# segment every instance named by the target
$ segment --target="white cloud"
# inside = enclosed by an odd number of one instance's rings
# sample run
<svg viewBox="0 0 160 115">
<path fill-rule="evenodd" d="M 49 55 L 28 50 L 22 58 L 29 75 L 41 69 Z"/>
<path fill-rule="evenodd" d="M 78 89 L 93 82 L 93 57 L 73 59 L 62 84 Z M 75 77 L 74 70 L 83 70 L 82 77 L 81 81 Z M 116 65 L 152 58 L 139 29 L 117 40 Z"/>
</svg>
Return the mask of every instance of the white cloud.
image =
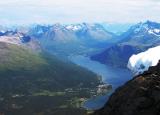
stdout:
<svg viewBox="0 0 160 115">
<path fill-rule="evenodd" d="M 9 24 L 9 22 L 18 23 L 18 22 L 25 23 L 37 22 L 44 23 L 48 22 L 49 23 L 62 22 L 60 23 L 85 22 L 101 22 L 124 23 L 129 23 L 141 21 L 149 19 L 150 20 L 156 21 L 160 21 L 160 15 L 159 17 L 160 7 L 160 2 L 157 0 L 13 0 L 6 0 L 4 1 L 0 0 L 0 21 L 7 19 Z"/>
<path fill-rule="evenodd" d="M 144 52 L 138 53 L 140 54 L 132 55 L 130 58 L 128 64 L 128 68 L 134 72 L 132 73 L 138 74 L 142 73 L 147 70 L 149 70 L 147 69 L 151 66 L 156 66 L 158 63 L 160 59 L 160 54 L 156 52 L 159 52 L 160 50 L 160 46 L 156 46 L 158 47 L 151 48 Z"/>
</svg>

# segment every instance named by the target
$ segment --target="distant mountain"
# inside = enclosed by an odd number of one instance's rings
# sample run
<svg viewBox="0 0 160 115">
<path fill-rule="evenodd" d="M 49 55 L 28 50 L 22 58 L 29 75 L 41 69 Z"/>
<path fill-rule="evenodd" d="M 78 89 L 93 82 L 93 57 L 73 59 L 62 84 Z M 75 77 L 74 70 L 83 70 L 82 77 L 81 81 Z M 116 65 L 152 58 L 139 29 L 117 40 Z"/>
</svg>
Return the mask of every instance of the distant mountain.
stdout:
<svg viewBox="0 0 160 115">
<path fill-rule="evenodd" d="M 102 24 L 97 23 L 89 24 L 90 23 L 70 24 L 66 25 L 57 23 L 58 24 L 50 25 L 37 25 L 37 24 L 24 27 L 22 26 L 17 26 L 5 28 L 4 27 L 0 27 L 0 34 L 1 40 L 5 41 L 3 40 L 4 37 L 6 41 L 18 44 L 32 44 L 32 48 L 33 46 L 34 48 L 33 41 L 38 43 L 42 48 L 50 53 L 51 53 L 60 57 L 66 57 L 69 55 L 82 54 L 89 55 L 97 53 L 101 51 L 110 46 L 116 42 L 117 42 L 116 35 L 106 30 Z M 14 37 L 16 39 L 11 40 L 10 37 Z M 36 43 L 35 46 L 37 47 Z"/>
<path fill-rule="evenodd" d="M 133 44 L 134 45 L 140 44 L 141 45 L 151 45 L 155 44 L 160 41 L 160 23 L 153 22 L 149 21 L 148 21 L 144 23 L 138 23 L 137 25 L 133 26 L 125 33 L 120 36 L 121 39 L 123 39 L 119 42 L 123 43 L 126 42 L 124 43 L 128 42 L 127 43 L 129 42 Z"/>
<path fill-rule="evenodd" d="M 148 21 L 144 23 L 139 23 L 131 27 L 129 30 L 118 37 L 119 41 L 117 44 L 112 46 L 113 47 L 108 48 L 103 52 L 95 55 L 91 57 L 91 59 L 96 60 L 100 62 L 105 64 L 109 64 L 117 66 L 126 67 L 128 60 L 131 55 L 136 54 L 140 52 L 144 51 L 149 48 L 155 46 L 160 45 L 160 24 L 155 22 Z"/>
<path fill-rule="evenodd" d="M 103 25 L 97 23 L 93 24 L 81 23 L 83 24 L 71 25 L 66 26 L 67 29 L 72 30 L 76 33 L 77 37 L 81 38 L 82 39 L 88 39 L 93 40 L 89 42 L 95 41 L 94 40 L 98 42 L 99 41 L 103 41 L 110 40 L 114 35 L 114 34 L 106 30 L 103 26 Z"/>
<path fill-rule="evenodd" d="M 49 37 L 55 41 L 65 42 L 71 40 L 77 40 L 81 38 L 82 39 L 89 39 L 95 41 L 93 40 L 100 41 L 104 41 L 109 40 L 115 35 L 110 32 L 109 32 L 100 24 L 91 24 L 83 23 L 81 24 L 76 24 L 64 25 L 60 24 L 48 25 L 36 25 L 32 26 L 29 32 L 30 34 L 31 35 L 37 38 Z M 64 40 L 66 41 L 63 41 Z"/>
<path fill-rule="evenodd" d="M 135 77 L 124 85 L 117 89 L 111 96 L 108 101 L 104 106 L 102 109 L 98 110 L 93 114 L 96 115 L 159 115 L 160 113 L 160 61 L 157 65 L 157 66 L 150 67 L 148 71 L 146 71 L 142 74 L 139 75 Z"/>
<path fill-rule="evenodd" d="M 86 52 L 92 52 L 102 50 L 102 49 L 107 47 L 106 44 L 108 44 L 109 45 L 114 43 L 116 41 L 113 39 L 115 36 L 114 34 L 107 31 L 102 25 L 98 24 L 91 24 L 83 23 L 81 24 L 70 24 L 68 25 L 56 24 L 49 26 L 51 25 L 35 25 L 30 28 L 28 34 L 32 37 L 37 39 L 44 48 L 45 49 L 52 53 L 56 54 L 57 53 L 64 55 L 74 54 L 78 54 Z"/>
</svg>

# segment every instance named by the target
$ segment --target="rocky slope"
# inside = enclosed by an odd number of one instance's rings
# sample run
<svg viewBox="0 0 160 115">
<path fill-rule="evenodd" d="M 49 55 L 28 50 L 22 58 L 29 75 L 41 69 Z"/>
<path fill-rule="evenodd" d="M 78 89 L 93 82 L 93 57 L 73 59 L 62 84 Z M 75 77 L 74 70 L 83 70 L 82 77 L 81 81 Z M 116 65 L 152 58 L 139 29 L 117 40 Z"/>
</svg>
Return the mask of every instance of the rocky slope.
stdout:
<svg viewBox="0 0 160 115">
<path fill-rule="evenodd" d="M 124 85 L 116 90 L 109 99 L 105 106 L 101 109 L 95 112 L 94 115 L 160 115 L 160 61 L 157 66 L 153 66 L 149 68 L 149 70 L 144 72 L 144 73 L 139 75 L 135 77 Z"/>
<path fill-rule="evenodd" d="M 9 43 L 9 44 L 13 44 L 25 47 L 36 51 L 40 51 L 41 49 L 40 43 L 35 39 L 34 39 L 30 36 L 25 33 L 21 32 L 23 31 L 13 30 L 7 30 L 3 31 L 5 30 L 2 31 L 1 29 L 0 34 L 0 42 Z"/>
</svg>

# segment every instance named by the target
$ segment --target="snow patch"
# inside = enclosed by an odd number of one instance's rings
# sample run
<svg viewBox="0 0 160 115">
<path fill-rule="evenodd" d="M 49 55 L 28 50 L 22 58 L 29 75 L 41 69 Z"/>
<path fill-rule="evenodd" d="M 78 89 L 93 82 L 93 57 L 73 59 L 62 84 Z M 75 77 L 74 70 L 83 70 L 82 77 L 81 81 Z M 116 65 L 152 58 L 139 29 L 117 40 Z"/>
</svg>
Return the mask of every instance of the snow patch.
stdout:
<svg viewBox="0 0 160 115">
<path fill-rule="evenodd" d="M 4 34 L 6 31 L 2 30 L 0 32 Z"/>
<path fill-rule="evenodd" d="M 160 29 L 154 29 L 155 34 L 156 33 L 160 33 Z"/>
<path fill-rule="evenodd" d="M 148 33 L 151 34 L 152 34 L 159 37 L 160 35 L 159 36 L 160 32 L 160 29 L 152 29 L 154 30 L 149 30 Z"/>
<path fill-rule="evenodd" d="M 81 29 L 82 27 L 78 25 L 69 25 L 65 27 L 69 30 L 76 31 L 77 31 Z"/>
<path fill-rule="evenodd" d="M 160 59 L 160 46 L 156 46 L 158 47 L 151 48 L 144 52 L 140 53 L 136 55 L 132 55 L 129 60 L 128 63 L 127 67 L 135 74 L 137 75 L 144 72 L 144 71 L 149 70 L 147 69 L 151 66 L 156 66 L 158 63 Z"/>
<path fill-rule="evenodd" d="M 0 38 L 0 42 L 3 42 L 13 44 L 20 45 L 21 43 L 20 37 L 11 37 L 5 36 L 1 36 Z"/>
</svg>

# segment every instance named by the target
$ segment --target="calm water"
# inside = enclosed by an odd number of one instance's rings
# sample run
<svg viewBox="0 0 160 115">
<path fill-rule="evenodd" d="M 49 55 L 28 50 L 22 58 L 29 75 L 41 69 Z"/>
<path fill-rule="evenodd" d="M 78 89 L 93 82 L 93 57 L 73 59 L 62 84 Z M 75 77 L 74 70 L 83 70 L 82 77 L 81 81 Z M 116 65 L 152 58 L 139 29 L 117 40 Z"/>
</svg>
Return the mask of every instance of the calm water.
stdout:
<svg viewBox="0 0 160 115">
<path fill-rule="evenodd" d="M 126 69 L 118 68 L 113 67 L 105 65 L 95 61 L 91 60 L 87 57 L 83 56 L 69 56 L 70 60 L 76 64 L 86 68 L 102 76 L 102 78 L 103 82 L 111 84 L 113 88 L 113 91 L 118 87 L 124 84 L 124 83 L 132 78 L 132 75 L 130 71 Z M 99 96 L 95 98 L 88 100 L 84 105 L 85 108 L 93 110 L 94 109 L 98 109 L 102 107 L 106 102 L 110 94 L 106 94 L 105 96 Z"/>
</svg>

